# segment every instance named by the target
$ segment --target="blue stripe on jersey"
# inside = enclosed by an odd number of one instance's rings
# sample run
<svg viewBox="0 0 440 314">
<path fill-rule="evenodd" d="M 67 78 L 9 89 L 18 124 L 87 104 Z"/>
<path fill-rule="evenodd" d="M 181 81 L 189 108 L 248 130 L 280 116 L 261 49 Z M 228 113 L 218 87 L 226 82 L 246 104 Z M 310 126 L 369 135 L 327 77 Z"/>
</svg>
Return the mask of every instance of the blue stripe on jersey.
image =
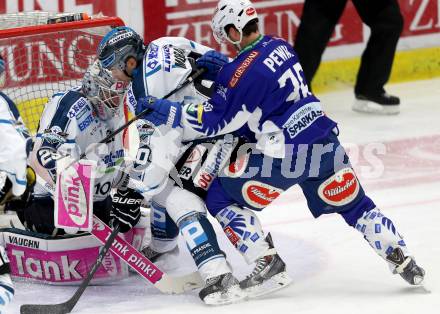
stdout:
<svg viewBox="0 0 440 314">
<path fill-rule="evenodd" d="M 138 67 L 134 73 L 132 83 L 132 87 L 133 93 L 136 99 L 137 100 L 138 100 L 147 96 L 149 92 L 145 90 L 144 83 L 142 67 L 142 64 L 138 66 Z"/>
<path fill-rule="evenodd" d="M 59 101 L 57 110 L 52 119 L 50 124 L 49 129 L 54 126 L 58 126 L 65 132 L 70 118 L 68 117 L 68 113 L 71 108 L 83 95 L 77 91 L 71 90 L 64 94 L 64 95 Z"/>
<path fill-rule="evenodd" d="M 0 124 L 8 124 L 13 125 L 14 124 L 13 121 L 4 119 L 0 119 Z"/>
<path fill-rule="evenodd" d="M 159 66 L 152 70 L 147 73 L 146 72 L 146 77 L 148 77 L 152 75 L 161 70 L 162 66 L 160 64 Z"/>
<path fill-rule="evenodd" d="M 2 169 L 0 169 L 1 172 L 4 172 L 13 176 L 15 181 L 16 181 L 16 183 L 20 185 L 25 185 L 26 187 L 27 181 L 25 180 L 21 180 L 16 177 L 16 174 L 6 170 Z"/>
<path fill-rule="evenodd" d="M 14 103 L 7 95 L 0 91 L 0 97 L 4 98 L 8 105 L 10 110 L 14 116 L 15 119 L 18 120 L 20 116 L 19 113 L 19 112 L 15 104 Z"/>
</svg>

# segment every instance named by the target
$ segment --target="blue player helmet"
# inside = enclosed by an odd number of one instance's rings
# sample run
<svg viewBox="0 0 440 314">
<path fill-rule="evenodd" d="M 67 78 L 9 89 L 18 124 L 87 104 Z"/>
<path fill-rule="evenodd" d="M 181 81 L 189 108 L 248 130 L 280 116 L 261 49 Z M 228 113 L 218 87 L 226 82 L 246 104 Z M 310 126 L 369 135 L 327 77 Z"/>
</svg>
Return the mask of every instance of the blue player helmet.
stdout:
<svg viewBox="0 0 440 314">
<path fill-rule="evenodd" d="M 115 28 L 105 35 L 99 44 L 97 54 L 102 66 L 106 69 L 112 69 L 116 68 L 125 72 L 126 66 L 126 62 L 129 57 L 134 57 L 139 62 L 141 61 L 145 51 L 145 47 L 141 36 L 129 27 L 124 26 Z"/>
</svg>

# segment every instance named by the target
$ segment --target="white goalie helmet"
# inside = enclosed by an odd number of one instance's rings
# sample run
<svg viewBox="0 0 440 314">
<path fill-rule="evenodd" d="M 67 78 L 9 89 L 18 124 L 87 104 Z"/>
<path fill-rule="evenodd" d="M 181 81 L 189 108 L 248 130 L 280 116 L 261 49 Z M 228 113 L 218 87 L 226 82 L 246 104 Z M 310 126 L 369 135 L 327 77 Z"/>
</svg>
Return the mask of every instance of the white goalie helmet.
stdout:
<svg viewBox="0 0 440 314">
<path fill-rule="evenodd" d="M 214 37 L 219 44 L 224 43 L 227 41 L 233 44 L 240 44 L 243 35 L 242 31 L 246 24 L 252 20 L 257 19 L 258 17 L 255 7 L 249 0 L 220 0 L 218 3 L 212 19 L 212 24 L 211 24 Z M 231 40 L 226 32 L 225 27 L 232 24 L 240 33 L 240 40 L 235 42 Z"/>
<path fill-rule="evenodd" d="M 87 98 L 92 104 L 101 120 L 107 120 L 112 118 L 119 114 L 121 111 L 124 95 L 127 87 L 127 83 L 115 80 L 112 75 L 111 71 L 103 68 L 98 60 L 89 67 L 84 75 L 82 82 L 82 91 Z"/>
</svg>

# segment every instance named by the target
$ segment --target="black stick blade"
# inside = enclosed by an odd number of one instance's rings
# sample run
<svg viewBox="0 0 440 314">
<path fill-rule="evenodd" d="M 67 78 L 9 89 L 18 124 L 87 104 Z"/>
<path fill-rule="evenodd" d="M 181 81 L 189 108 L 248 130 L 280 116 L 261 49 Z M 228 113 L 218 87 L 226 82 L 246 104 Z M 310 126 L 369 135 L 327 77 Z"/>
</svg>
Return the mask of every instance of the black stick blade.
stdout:
<svg viewBox="0 0 440 314">
<path fill-rule="evenodd" d="M 71 309 L 68 304 L 64 303 L 60 303 L 62 304 L 27 304 L 21 305 L 20 309 L 20 313 L 23 314 L 66 314 L 71 312 Z"/>
</svg>

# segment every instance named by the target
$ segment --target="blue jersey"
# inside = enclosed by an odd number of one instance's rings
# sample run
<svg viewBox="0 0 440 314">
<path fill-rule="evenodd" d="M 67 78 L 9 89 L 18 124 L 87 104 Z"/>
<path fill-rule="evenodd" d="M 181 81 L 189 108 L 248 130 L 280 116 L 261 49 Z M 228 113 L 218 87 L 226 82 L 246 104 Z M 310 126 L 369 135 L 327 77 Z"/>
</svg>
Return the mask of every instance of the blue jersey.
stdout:
<svg viewBox="0 0 440 314">
<path fill-rule="evenodd" d="M 190 106 L 185 106 L 183 122 L 185 132 L 197 133 L 201 136 L 214 136 L 233 132 L 257 143 L 257 148 L 261 149 L 264 153 L 277 158 L 283 158 L 287 153 L 285 144 L 310 144 L 326 136 L 337 124 L 327 117 L 322 109 L 319 101 L 310 91 L 304 79 L 303 71 L 296 54 L 291 45 L 282 39 L 262 35 L 255 43 L 240 53 L 234 61 L 224 66 L 220 72 L 215 83 L 215 92 L 212 98 L 203 104 Z"/>
</svg>

